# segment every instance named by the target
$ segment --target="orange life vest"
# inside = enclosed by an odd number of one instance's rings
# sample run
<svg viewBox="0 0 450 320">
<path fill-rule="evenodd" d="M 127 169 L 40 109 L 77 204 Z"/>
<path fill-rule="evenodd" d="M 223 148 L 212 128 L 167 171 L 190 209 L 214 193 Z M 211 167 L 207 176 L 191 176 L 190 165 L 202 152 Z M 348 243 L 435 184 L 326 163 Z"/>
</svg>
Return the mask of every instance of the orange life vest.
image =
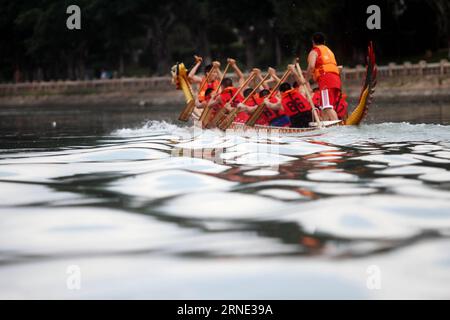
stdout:
<svg viewBox="0 0 450 320">
<path fill-rule="evenodd" d="M 339 71 L 335 57 L 334 53 L 325 45 L 319 45 L 312 48 L 318 55 L 316 62 L 314 73 L 314 80 L 317 82 L 319 78 L 323 75 L 327 73 L 333 73 L 339 75 Z"/>
<path fill-rule="evenodd" d="M 205 94 L 206 96 L 206 91 L 211 88 L 212 90 L 216 90 L 219 85 L 220 82 L 217 80 L 214 81 L 206 84 L 204 85 L 202 84 L 206 81 L 206 79 L 205 77 L 202 79 L 201 86 L 203 85 L 203 89 L 199 92 L 198 97 L 200 102 L 204 102 L 206 99 Z"/>
</svg>

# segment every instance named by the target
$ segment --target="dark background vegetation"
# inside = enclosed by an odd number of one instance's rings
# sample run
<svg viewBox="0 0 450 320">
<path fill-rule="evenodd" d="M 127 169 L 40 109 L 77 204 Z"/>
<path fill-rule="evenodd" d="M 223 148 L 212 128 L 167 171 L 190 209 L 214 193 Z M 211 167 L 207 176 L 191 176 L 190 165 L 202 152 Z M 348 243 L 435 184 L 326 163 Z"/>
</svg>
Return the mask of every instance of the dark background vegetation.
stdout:
<svg viewBox="0 0 450 320">
<path fill-rule="evenodd" d="M 195 53 L 210 59 L 222 60 L 229 56 L 234 57 L 245 67 L 282 66 L 298 55 L 304 59 L 311 46 L 309 38 L 314 31 L 322 31 L 327 34 L 329 44 L 335 52 L 340 64 L 351 65 L 364 63 L 364 53 L 369 40 L 374 40 L 380 63 L 411 61 L 422 59 L 435 60 L 448 57 L 450 0 L 389 0 L 375 1 L 333 0 L 231 0 L 225 1 L 205 0 L 0 0 L 0 82 L 14 81 L 14 74 L 19 71 L 23 80 L 85 79 L 99 76 L 102 69 L 113 71 L 119 76 L 140 75 L 166 75 L 171 65 L 177 61 L 184 61 L 190 67 Z M 82 29 L 70 31 L 66 27 L 66 8 L 72 4 L 80 5 L 82 13 Z M 372 4 L 378 4 L 382 10 L 382 29 L 374 31 L 366 29 L 367 7 Z"/>
</svg>

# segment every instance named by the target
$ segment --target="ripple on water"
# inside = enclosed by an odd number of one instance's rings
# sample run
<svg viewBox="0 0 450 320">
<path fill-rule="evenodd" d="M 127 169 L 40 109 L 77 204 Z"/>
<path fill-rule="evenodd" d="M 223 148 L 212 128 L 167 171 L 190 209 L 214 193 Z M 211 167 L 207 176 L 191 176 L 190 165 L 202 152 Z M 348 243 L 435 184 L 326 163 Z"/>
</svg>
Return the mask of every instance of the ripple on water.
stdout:
<svg viewBox="0 0 450 320">
<path fill-rule="evenodd" d="M 144 197 L 152 199 L 205 191 L 223 190 L 227 191 L 237 184 L 232 182 L 200 174 L 177 170 L 161 171 L 124 178 L 115 181 L 109 184 L 108 189 L 120 193 L 138 197 Z"/>
<path fill-rule="evenodd" d="M 318 181 L 326 181 L 347 182 L 354 182 L 359 180 L 359 178 L 355 175 L 339 171 L 331 170 L 322 171 L 314 170 L 310 170 L 308 174 L 307 173 L 307 177 L 309 180 Z"/>
<path fill-rule="evenodd" d="M 274 166 L 296 160 L 296 158 L 281 155 L 270 153 L 249 153 L 238 157 L 234 160 L 226 162 L 228 163 L 232 163 L 240 165 L 253 166 L 255 167 Z"/>
<path fill-rule="evenodd" d="M 61 255 L 99 253 L 103 254 L 115 252 L 124 252 L 138 250 L 154 250 L 159 249 L 177 240 L 183 235 L 192 235 L 191 231 L 180 229 L 174 225 L 162 223 L 147 216 L 132 214 L 122 211 L 104 208 L 91 207 L 70 208 L 66 207 L 56 208 L 40 207 L 42 208 L 28 208 L 0 209 L 0 252 L 8 252 L 14 255 Z"/>
<path fill-rule="evenodd" d="M 265 189 L 257 192 L 259 195 L 266 196 L 281 200 L 292 200 L 309 199 L 302 195 L 298 192 L 289 190 L 279 189 Z"/>
<path fill-rule="evenodd" d="M 0 182 L 0 206 L 19 206 L 35 204 L 35 205 L 49 203 L 56 204 L 62 201 L 76 201 L 82 199 L 82 195 L 75 193 L 62 191 L 58 192 L 52 188 L 47 186 L 32 184 L 14 183 Z M 19 197 L 17 195 L 26 195 Z"/>
<path fill-rule="evenodd" d="M 432 167 L 426 166 L 402 166 L 404 167 L 387 168 L 389 169 L 380 170 L 375 172 L 376 174 L 383 175 L 399 176 L 408 175 L 419 175 L 431 173 L 445 172 L 445 170 L 441 168 Z"/>
<path fill-rule="evenodd" d="M 264 169 L 257 169 L 259 170 L 254 170 L 245 172 L 244 175 L 247 176 L 261 177 L 268 176 L 275 176 L 279 175 L 279 172 L 274 170 Z"/>
<path fill-rule="evenodd" d="M 419 179 L 429 182 L 450 182 L 450 171 L 444 171 L 446 172 L 432 173 L 426 174 L 419 177 Z"/>
<path fill-rule="evenodd" d="M 438 152 L 434 152 L 432 153 L 435 157 L 447 159 L 450 159 L 450 152 L 448 151 L 440 151 Z"/>
<path fill-rule="evenodd" d="M 238 193 L 210 192 L 206 192 L 180 196 L 167 202 L 158 209 L 166 214 L 191 219 L 202 219 L 237 220 L 258 219 L 269 216 L 278 219 L 278 213 L 283 211 L 287 205 L 282 202 L 254 195 Z"/>
<path fill-rule="evenodd" d="M 390 166 L 400 166 L 416 164 L 422 163 L 422 161 L 418 159 L 416 159 L 412 156 L 408 154 L 396 155 L 392 155 L 381 154 L 377 155 L 370 155 L 352 158 L 355 160 L 360 160 L 370 162 L 374 162 L 385 163 L 389 165 Z"/>
<path fill-rule="evenodd" d="M 403 196 L 372 195 L 364 197 L 349 197 L 329 199 L 306 203 L 295 212 L 281 216 L 282 220 L 295 222 L 311 232 L 330 235 L 347 239 L 386 239 L 407 238 L 415 236 L 427 230 L 443 231 L 450 229 L 450 200 L 436 199 L 430 202 Z"/>
</svg>

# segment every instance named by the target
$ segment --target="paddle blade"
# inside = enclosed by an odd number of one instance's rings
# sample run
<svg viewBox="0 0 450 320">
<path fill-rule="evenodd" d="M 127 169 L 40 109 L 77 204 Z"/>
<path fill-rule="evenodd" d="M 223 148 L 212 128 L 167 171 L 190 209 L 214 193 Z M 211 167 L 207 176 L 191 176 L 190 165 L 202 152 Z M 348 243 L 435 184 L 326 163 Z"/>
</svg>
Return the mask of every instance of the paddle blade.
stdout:
<svg viewBox="0 0 450 320">
<path fill-rule="evenodd" d="M 205 127 L 209 121 L 205 120 L 208 119 L 209 119 L 212 111 L 212 108 L 208 106 L 206 106 L 203 111 L 200 117 L 199 121 L 202 123 L 202 127 L 205 128 Z"/>
<path fill-rule="evenodd" d="M 218 110 L 215 115 L 206 125 L 207 128 L 210 128 L 217 127 L 218 123 L 222 120 L 225 115 L 226 108 L 222 108 Z"/>
<path fill-rule="evenodd" d="M 237 114 L 237 109 L 233 109 L 218 125 L 218 128 L 224 131 L 228 129 L 234 121 Z"/>
<path fill-rule="evenodd" d="M 189 101 L 185 108 L 182 111 L 178 119 L 179 119 L 179 121 L 187 122 L 191 116 L 194 110 L 195 106 L 195 101 L 191 100 L 192 101 Z"/>
<path fill-rule="evenodd" d="M 258 106 L 255 111 L 247 121 L 245 125 L 253 127 L 258 119 L 259 119 L 263 112 L 265 106 L 266 105 L 262 104 Z"/>
</svg>

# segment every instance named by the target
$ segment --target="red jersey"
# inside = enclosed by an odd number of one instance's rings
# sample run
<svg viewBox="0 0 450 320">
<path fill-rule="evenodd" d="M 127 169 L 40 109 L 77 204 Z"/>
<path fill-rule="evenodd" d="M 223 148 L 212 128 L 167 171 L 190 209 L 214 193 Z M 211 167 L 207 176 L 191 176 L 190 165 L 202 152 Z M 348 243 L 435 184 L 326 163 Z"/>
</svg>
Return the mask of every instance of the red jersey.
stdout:
<svg viewBox="0 0 450 320">
<path fill-rule="evenodd" d="M 263 111 L 260 118 L 263 118 L 265 122 L 267 122 L 269 125 L 271 121 L 277 118 L 286 114 L 284 111 L 285 110 L 274 110 L 266 106 Z M 278 104 L 278 100 L 275 96 L 271 98 L 270 97 L 269 102 L 276 104 L 277 102 Z"/>
<path fill-rule="evenodd" d="M 230 101 L 236 93 L 238 89 L 234 87 L 227 87 L 220 93 L 222 103 L 221 107 L 225 106 L 226 103 L 230 102 Z M 234 100 L 232 103 L 232 107 L 234 104 L 234 106 L 243 101 L 244 99 L 242 95 L 240 93 Z"/>
<path fill-rule="evenodd" d="M 256 108 L 259 105 L 263 102 L 263 99 L 259 97 L 260 96 L 256 94 L 246 101 L 245 105 Z M 261 125 L 269 125 L 269 122 L 266 121 L 262 115 L 256 122 L 256 124 Z M 249 115 L 248 118 L 250 117 Z"/>
<path fill-rule="evenodd" d="M 282 98 L 281 102 L 284 110 L 286 114 L 290 117 L 294 116 L 300 113 L 305 112 L 312 110 L 312 107 L 306 99 L 302 94 L 300 94 L 298 90 L 294 88 L 283 93 L 282 94 Z"/>
<path fill-rule="evenodd" d="M 260 125 L 269 126 L 271 121 L 285 114 L 283 110 L 273 110 L 267 107 L 264 107 L 263 112 L 262 112 L 260 117 L 259 118 L 256 122 L 256 124 Z M 251 98 L 247 101 L 247 105 L 252 107 L 256 107 L 262 104 L 263 103 L 265 98 L 259 97 L 259 95 L 256 95 Z M 278 102 L 278 100 L 276 97 L 272 97 L 269 101 L 274 104 Z"/>
</svg>

